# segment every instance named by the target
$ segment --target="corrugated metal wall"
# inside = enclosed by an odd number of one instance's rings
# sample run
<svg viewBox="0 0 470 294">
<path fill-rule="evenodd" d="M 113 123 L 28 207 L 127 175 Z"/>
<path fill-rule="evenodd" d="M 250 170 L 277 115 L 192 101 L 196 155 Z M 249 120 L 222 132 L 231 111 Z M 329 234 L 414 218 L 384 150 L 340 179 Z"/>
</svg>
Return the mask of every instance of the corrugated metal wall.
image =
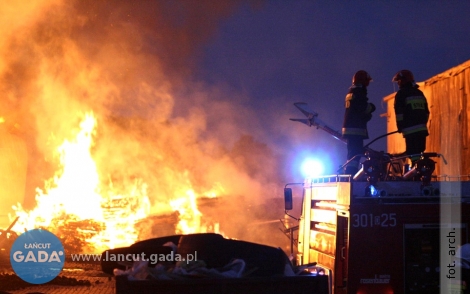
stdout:
<svg viewBox="0 0 470 294">
<path fill-rule="evenodd" d="M 427 99 L 431 114 L 428 124 L 430 135 L 427 139 L 427 143 L 426 152 L 436 152 L 442 154 L 448 162 L 446 166 L 441 159 L 433 158 L 437 162 L 435 174 L 440 175 L 454 176 L 461 175 L 470 175 L 469 127 L 470 107 L 468 100 L 470 92 L 470 60 L 462 64 L 435 76 L 423 82 L 418 82 L 419 87 L 424 93 Z M 396 122 L 394 112 L 394 99 L 395 93 L 386 96 L 383 100 L 387 105 L 387 132 L 391 132 L 396 130 Z M 405 148 L 404 140 L 401 134 L 395 134 L 387 137 L 387 152 L 394 154 L 404 152 Z"/>
</svg>

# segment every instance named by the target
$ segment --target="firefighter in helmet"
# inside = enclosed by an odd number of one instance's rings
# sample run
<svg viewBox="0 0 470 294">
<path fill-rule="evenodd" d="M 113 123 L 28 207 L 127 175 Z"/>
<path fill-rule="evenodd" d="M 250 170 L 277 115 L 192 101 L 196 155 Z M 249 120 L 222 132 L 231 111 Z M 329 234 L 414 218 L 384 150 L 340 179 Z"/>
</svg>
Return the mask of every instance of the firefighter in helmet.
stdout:
<svg viewBox="0 0 470 294">
<path fill-rule="evenodd" d="M 398 132 L 402 134 L 405 140 L 406 149 L 406 153 L 410 158 L 413 166 L 420 157 L 420 153 L 424 152 L 426 148 L 426 137 L 429 135 L 427 125 L 429 117 L 429 111 L 427 101 L 422 91 L 418 89 L 419 87 L 415 82 L 412 72 L 408 70 L 400 70 L 393 78 L 393 82 L 397 82 L 399 89 L 395 95 L 394 106 L 395 113 Z"/>
<path fill-rule="evenodd" d="M 364 154 L 363 140 L 368 138 L 367 123 L 372 117 L 372 112 L 374 112 L 376 108 L 374 104 L 368 102 L 367 91 L 367 87 L 372 79 L 368 73 L 363 70 L 359 70 L 354 75 L 352 81 L 352 86 L 350 87 L 345 99 L 345 111 L 342 131 L 342 135 L 347 141 L 347 159 L 351 161 L 346 165 L 344 173 L 353 175 L 356 174 L 359 168 L 360 156 L 356 156 Z"/>
</svg>

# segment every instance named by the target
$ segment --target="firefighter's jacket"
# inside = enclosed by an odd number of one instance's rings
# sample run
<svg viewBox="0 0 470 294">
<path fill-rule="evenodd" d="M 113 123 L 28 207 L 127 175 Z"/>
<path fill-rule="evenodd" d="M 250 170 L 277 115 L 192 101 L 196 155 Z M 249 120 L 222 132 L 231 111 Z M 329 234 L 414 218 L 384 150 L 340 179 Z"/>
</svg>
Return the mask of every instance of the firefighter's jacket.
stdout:
<svg viewBox="0 0 470 294">
<path fill-rule="evenodd" d="M 345 99 L 345 111 L 343 125 L 342 130 L 342 134 L 344 138 L 348 138 L 350 136 L 358 136 L 368 139 L 367 122 L 372 118 L 372 113 L 375 109 L 375 106 L 371 103 L 368 102 L 367 92 L 367 88 L 360 85 L 351 86 L 347 95 Z"/>
<path fill-rule="evenodd" d="M 422 91 L 418 89 L 419 86 L 413 83 L 408 83 L 400 88 L 396 94 L 394 104 L 395 113 L 396 117 L 397 129 L 405 136 L 416 133 L 420 133 L 428 135 L 427 123 L 429 118 L 429 111 L 427 101 Z"/>
</svg>

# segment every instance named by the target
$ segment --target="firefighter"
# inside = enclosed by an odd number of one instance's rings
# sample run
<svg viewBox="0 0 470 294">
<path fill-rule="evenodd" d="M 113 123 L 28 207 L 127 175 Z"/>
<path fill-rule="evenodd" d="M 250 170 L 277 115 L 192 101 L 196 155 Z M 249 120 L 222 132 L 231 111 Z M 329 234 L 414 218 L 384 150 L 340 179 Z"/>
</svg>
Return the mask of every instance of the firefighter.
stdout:
<svg viewBox="0 0 470 294">
<path fill-rule="evenodd" d="M 368 102 L 367 91 L 367 87 L 372 79 L 368 73 L 363 70 L 359 70 L 354 75 L 352 81 L 352 86 L 350 87 L 345 99 L 345 111 L 342 131 L 342 135 L 347 141 L 347 159 L 350 160 L 346 166 L 344 173 L 353 175 L 357 173 L 361 156 L 355 156 L 364 154 L 363 140 L 368 138 L 367 123 L 372 117 L 372 112 L 374 112 L 376 108 L 374 104 Z"/>
<path fill-rule="evenodd" d="M 400 70 L 393 78 L 393 82 L 397 82 L 399 89 L 395 95 L 394 106 L 395 113 L 398 132 L 402 134 L 405 140 L 406 148 L 406 153 L 409 157 L 413 167 L 420 156 L 420 154 L 426 150 L 426 137 L 429 135 L 427 125 L 429 117 L 429 111 L 427 101 L 422 91 L 418 89 L 419 87 L 415 82 L 412 72 L 408 70 Z"/>
</svg>

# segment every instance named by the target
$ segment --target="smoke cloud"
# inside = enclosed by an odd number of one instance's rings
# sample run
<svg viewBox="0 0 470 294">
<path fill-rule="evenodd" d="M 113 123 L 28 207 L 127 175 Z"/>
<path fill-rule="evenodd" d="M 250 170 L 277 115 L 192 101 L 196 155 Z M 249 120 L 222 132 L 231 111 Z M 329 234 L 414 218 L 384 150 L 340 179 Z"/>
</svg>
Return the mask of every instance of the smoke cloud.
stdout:
<svg viewBox="0 0 470 294">
<path fill-rule="evenodd" d="M 98 124 L 92 153 L 104 186 L 112 182 L 117 190 L 138 179 L 142 179 L 148 189 L 152 215 L 162 215 L 173 212 L 168 202 L 191 188 L 202 199 L 206 199 L 200 208 L 203 221 L 209 220 L 220 223 L 220 229 L 229 237 L 276 245 L 286 243 L 287 239 L 271 225 L 258 225 L 282 215 L 280 157 L 258 138 L 264 136 L 253 111 L 243 106 L 243 94 L 226 92 L 222 85 L 208 86 L 191 75 L 205 42 L 216 34 L 219 23 L 242 5 L 254 4 L 242 1 L 85 1 L 3 1 L 0 5 L 0 80 L 3 126 L 26 146 L 27 164 L 24 203 L 25 208 L 34 208 L 35 188 L 43 186 L 45 181 L 57 172 L 57 159 L 53 155 L 58 146 L 71 136 L 85 113 L 93 112 Z M 218 191 L 217 200 L 210 195 L 205 195 L 206 191 Z"/>
</svg>

